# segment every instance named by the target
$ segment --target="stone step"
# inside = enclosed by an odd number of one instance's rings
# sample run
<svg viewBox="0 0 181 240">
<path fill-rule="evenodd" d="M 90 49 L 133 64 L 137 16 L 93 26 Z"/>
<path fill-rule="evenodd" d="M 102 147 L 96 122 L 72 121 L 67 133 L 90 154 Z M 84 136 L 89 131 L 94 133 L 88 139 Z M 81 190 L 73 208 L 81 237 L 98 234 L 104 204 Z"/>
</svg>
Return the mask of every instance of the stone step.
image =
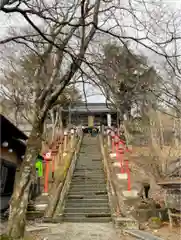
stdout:
<svg viewBox="0 0 181 240">
<path fill-rule="evenodd" d="M 102 168 L 98 169 L 93 169 L 95 168 L 89 169 L 85 169 L 87 168 L 83 169 L 75 169 L 75 171 L 74 172 L 83 174 L 81 173 L 97 173 L 95 174 L 99 173 L 103 173 L 103 172 Z"/>
<path fill-rule="evenodd" d="M 86 148 L 85 152 L 87 152 L 83 154 L 82 152 L 81 158 L 82 157 L 86 158 L 90 160 L 91 159 L 96 159 L 100 160 L 101 159 L 100 154 L 99 152 L 95 152 L 93 155 L 93 151 L 92 149 L 90 153 L 88 148 L 87 150 Z"/>
<path fill-rule="evenodd" d="M 72 208 L 74 207 L 69 207 L 65 206 L 67 207 L 64 210 L 64 214 L 69 213 L 75 213 L 80 214 L 78 213 L 98 214 L 110 214 L 110 210 L 109 208 L 105 208 L 97 207 L 98 208 L 92 207 L 80 207 Z"/>
<path fill-rule="evenodd" d="M 75 168 L 75 171 L 103 171 L 103 167 L 99 165 L 93 166 L 90 164 L 90 166 L 77 166 L 79 167 Z"/>
<path fill-rule="evenodd" d="M 100 178 L 95 178 L 89 177 L 85 178 L 87 177 L 76 177 L 71 179 L 73 180 L 71 181 L 72 183 L 77 182 L 79 182 L 79 184 L 85 184 L 85 182 L 91 184 L 105 184 L 105 178 L 101 177 L 103 178 L 98 177 Z"/>
<path fill-rule="evenodd" d="M 83 175 L 82 176 L 78 175 L 74 175 L 73 178 L 74 179 L 82 179 L 80 180 L 84 179 L 88 179 L 92 180 L 90 179 L 97 180 L 103 180 L 104 178 L 104 174 L 103 176 L 99 175 L 95 176 L 97 175 L 91 175 L 87 176 Z"/>
<path fill-rule="evenodd" d="M 93 171 L 95 170 L 89 171 L 84 170 L 86 171 L 77 171 L 75 170 L 73 174 L 74 177 L 75 175 L 86 176 L 84 175 L 88 176 L 86 175 L 93 176 L 91 175 L 95 176 L 99 176 L 100 174 L 100 176 L 104 176 L 104 172 L 102 171 Z"/>
<path fill-rule="evenodd" d="M 102 158 L 100 157 L 99 153 L 94 155 L 91 154 L 93 153 L 89 153 L 87 149 L 86 151 L 87 152 L 83 154 L 83 153 L 79 155 L 79 157 L 81 160 L 86 159 L 89 161 L 93 161 L 91 160 L 96 161 L 101 161 Z"/>
<path fill-rule="evenodd" d="M 80 151 L 79 158 L 76 164 L 68 194 L 65 200 L 65 207 L 63 217 L 63 221 L 76 222 L 111 222 L 111 217 L 110 210 L 108 200 L 108 196 L 106 187 L 105 176 L 103 169 L 102 161 L 100 153 L 97 148 L 97 144 L 93 139 L 94 145 L 86 146 L 91 142 L 85 142 L 84 138 L 82 147 Z"/>
<path fill-rule="evenodd" d="M 89 162 L 85 160 L 81 162 L 80 160 L 80 162 L 76 164 L 76 168 L 79 168 L 77 169 L 82 168 L 89 168 L 87 169 L 92 168 L 90 169 L 94 168 L 96 169 L 97 168 L 103 167 L 102 166 L 102 162 L 98 162 L 96 163 L 92 161 Z"/>
<path fill-rule="evenodd" d="M 83 202 L 71 201 L 72 202 L 68 201 L 65 204 L 66 209 L 67 208 L 80 208 L 78 207 L 83 208 L 95 207 L 105 208 L 109 208 L 109 205 L 107 200 L 104 201 L 106 202 L 101 203 L 97 201 L 97 202 L 88 201 L 90 202 L 85 201 Z"/>
<path fill-rule="evenodd" d="M 34 211 L 35 211 L 35 204 L 34 203 L 32 204 L 28 204 L 27 211 L 31 211 L 29 212 Z"/>
<path fill-rule="evenodd" d="M 79 155 L 79 158 L 80 160 L 87 159 L 87 161 L 92 161 L 92 160 L 96 162 L 97 161 L 101 161 L 102 158 L 100 157 L 99 153 L 93 155 L 91 150 L 91 153 L 88 152 L 90 151 L 86 150 L 86 153 L 82 154 Z"/>
<path fill-rule="evenodd" d="M 101 183 L 99 184 L 105 184 L 105 179 L 99 178 L 100 179 L 90 178 L 73 178 L 72 181 L 72 183 L 81 184 L 81 183 L 85 185 L 86 184 L 90 184 L 88 185 L 93 184 L 99 183 L 97 184 Z"/>
<path fill-rule="evenodd" d="M 107 190 L 106 187 L 102 188 L 95 188 L 97 187 L 88 188 L 85 184 L 85 187 L 83 188 L 71 188 L 70 187 L 69 192 L 77 194 L 88 193 L 90 194 L 95 193 L 97 195 L 103 195 L 107 194 Z"/>
<path fill-rule="evenodd" d="M 82 191 L 77 192 L 79 191 L 69 191 L 69 194 L 75 196 L 73 195 L 78 196 L 76 195 L 81 196 L 96 196 L 94 197 L 101 196 L 107 196 L 107 194 L 108 196 L 107 191 L 98 191 L 94 190 L 90 191 L 91 190 L 85 191 L 82 190 Z"/>
<path fill-rule="evenodd" d="M 107 192 L 106 185 L 103 189 L 103 187 L 91 187 L 93 188 L 87 187 L 85 184 L 84 188 L 80 187 L 82 188 L 78 187 L 80 188 L 75 187 L 71 187 L 69 190 L 69 192 L 75 192 L 79 193 L 86 192 L 95 192 L 93 193 L 102 192 Z"/>
<path fill-rule="evenodd" d="M 125 232 L 137 238 L 137 239 L 144 240 L 163 240 L 162 238 L 155 236 L 150 233 L 144 231 L 132 229 L 128 229 L 130 230 L 125 230 Z"/>
<path fill-rule="evenodd" d="M 86 173 L 90 174 L 88 173 L 94 173 L 99 174 L 100 172 L 100 174 L 104 173 L 103 169 L 98 170 L 93 168 L 94 169 L 89 170 L 91 169 L 87 170 L 88 169 L 77 170 L 75 169 L 74 173 L 83 174 L 88 174 Z"/>
<path fill-rule="evenodd" d="M 83 160 L 79 160 L 76 165 L 76 168 L 78 166 L 82 167 L 80 166 L 85 166 L 90 165 L 90 168 L 92 166 L 96 167 L 97 165 L 99 167 L 103 165 L 102 162 L 103 161 L 95 161 L 84 159 Z"/>
<path fill-rule="evenodd" d="M 105 223 L 110 222 L 112 221 L 111 217 L 98 217 L 84 218 L 76 217 L 64 216 L 63 219 L 64 222 L 82 222 L 97 223 Z M 57 220 L 56 222 L 58 222 Z M 61 220 L 60 221 L 61 223 Z"/>
<path fill-rule="evenodd" d="M 90 195 L 85 195 L 81 194 L 83 195 L 78 194 L 74 195 L 76 194 L 69 193 L 67 197 L 67 199 L 75 199 L 79 201 L 81 200 L 79 199 L 87 199 L 85 200 L 90 199 L 107 199 L 108 201 L 108 195 L 107 194 L 103 195 L 92 195 L 94 194 Z"/>
<path fill-rule="evenodd" d="M 70 187 L 82 188 L 80 187 L 84 188 L 85 186 L 91 189 L 91 188 L 95 187 L 96 188 L 102 188 L 100 187 L 105 188 L 106 187 L 106 183 L 99 183 L 101 184 L 97 183 L 93 184 L 89 184 L 85 183 L 87 184 L 80 182 L 82 183 L 72 183 L 71 182 Z"/>
<path fill-rule="evenodd" d="M 88 148 L 82 149 L 84 150 L 80 153 L 85 156 L 90 155 L 93 157 L 99 158 L 100 160 L 100 155 L 99 151 L 96 151 L 96 146 L 92 147 L 94 148 Z"/>
<path fill-rule="evenodd" d="M 88 165 L 86 166 L 77 166 L 79 167 L 75 168 L 75 171 L 79 172 L 80 171 L 89 171 L 87 172 L 92 171 L 90 172 L 94 171 L 98 171 L 102 172 L 103 171 L 103 167 L 99 165 L 93 166 L 91 163 L 89 167 Z"/>
<path fill-rule="evenodd" d="M 81 167 L 94 168 L 92 167 L 96 168 L 99 168 L 103 165 L 102 162 L 96 162 L 96 163 L 93 161 L 92 161 L 82 160 L 84 161 L 80 161 L 76 164 L 76 168 L 83 168 Z"/>
<path fill-rule="evenodd" d="M 99 165 L 101 164 L 94 166 L 90 164 L 90 166 L 86 166 L 78 167 L 75 168 L 75 171 L 82 171 L 80 172 L 85 171 L 89 171 L 87 172 L 91 171 L 89 172 L 96 171 L 101 172 L 103 168 L 101 168 L 103 167 Z"/>
<path fill-rule="evenodd" d="M 92 198 L 82 199 L 78 199 L 79 201 L 78 200 L 77 202 L 77 198 L 66 198 L 65 204 L 68 204 L 66 205 L 70 204 L 75 205 L 77 204 L 84 205 L 84 204 L 89 206 L 89 205 L 93 204 L 92 205 L 96 204 L 94 205 L 108 204 L 108 198 L 106 197 L 101 196 L 103 197 L 101 198 Z"/>
<path fill-rule="evenodd" d="M 103 167 L 101 166 L 95 166 L 95 167 L 90 164 L 90 166 L 86 165 L 88 166 L 83 166 L 82 168 L 80 167 L 79 166 L 78 171 L 75 167 L 75 171 L 80 172 L 86 172 L 84 171 L 89 172 L 94 172 L 92 171 L 97 172 L 103 172 Z"/>
<path fill-rule="evenodd" d="M 72 179 L 72 184 L 85 184 L 83 185 L 87 184 L 91 185 L 94 184 L 105 184 L 106 183 L 104 179 L 96 179 L 98 180 L 94 179 L 96 180 L 92 179 L 81 179 L 83 180 L 77 179 Z"/>
<path fill-rule="evenodd" d="M 105 184 L 105 180 L 102 178 L 73 178 L 72 181 L 72 183 L 77 183 L 81 184 L 79 183 L 86 184 L 93 184 L 96 183 L 94 184 L 98 183 Z"/>
<path fill-rule="evenodd" d="M 89 164 L 88 162 L 85 166 L 84 163 L 82 166 L 82 164 L 78 166 L 76 166 L 75 171 L 76 169 L 81 170 L 90 170 L 88 171 L 97 170 L 102 170 L 103 168 L 102 164 L 96 164 L 96 165 L 91 162 Z"/>
<path fill-rule="evenodd" d="M 76 165 L 75 169 L 81 170 L 84 169 L 90 170 L 95 169 L 101 170 L 102 168 L 102 163 L 96 164 L 95 163 L 91 161 L 92 162 L 83 161 L 85 162 L 80 163 L 77 165 Z"/>
<path fill-rule="evenodd" d="M 92 149 L 90 153 L 88 148 L 87 150 L 86 148 L 85 153 L 80 154 L 79 157 L 81 160 L 83 157 L 89 159 L 87 160 L 92 160 L 92 159 L 96 161 L 100 160 L 99 161 L 101 160 L 100 153 L 96 152 L 94 155 Z"/>
<path fill-rule="evenodd" d="M 90 191 L 88 190 L 93 191 L 107 191 L 106 186 L 105 184 L 100 186 L 98 185 L 92 186 L 94 185 L 88 185 L 88 187 L 85 183 L 85 185 L 74 185 L 72 186 L 71 184 L 69 191 L 78 191 L 76 192 L 83 191 Z"/>
<path fill-rule="evenodd" d="M 101 161 L 101 159 L 99 153 L 97 153 L 94 155 L 91 154 L 93 153 L 89 153 L 89 150 L 86 150 L 86 153 L 84 154 L 79 155 L 79 156 L 81 160 L 86 159 L 89 161 L 93 160 L 94 161 Z"/>
<path fill-rule="evenodd" d="M 92 154 L 88 155 L 90 154 L 85 154 L 83 155 L 79 155 L 79 157 L 80 161 L 77 163 L 83 163 L 84 164 L 86 162 L 94 162 L 95 164 L 101 162 L 102 160 L 103 159 L 98 156 L 92 156 Z"/>
<path fill-rule="evenodd" d="M 84 166 L 79 168 L 76 166 L 75 170 L 78 171 L 93 171 L 91 170 L 98 171 L 102 171 L 103 167 L 102 169 L 102 166 L 95 167 L 93 166 L 89 166 L 91 167 Z"/>
<path fill-rule="evenodd" d="M 81 171 L 77 171 L 75 170 L 73 174 L 74 175 L 82 175 L 80 176 L 89 175 L 96 175 L 94 176 L 99 175 L 104 176 L 104 171 L 103 170 L 98 172 L 99 171 L 93 171 L 95 170 L 89 171 L 85 171 L 87 170 L 80 172 Z"/>
<path fill-rule="evenodd" d="M 34 220 L 38 218 L 42 218 L 44 215 L 44 211 L 27 211 L 26 215 L 26 219 L 29 220 Z"/>
<path fill-rule="evenodd" d="M 64 217 L 69 217 L 70 219 L 73 218 L 83 219 L 84 217 L 84 219 L 89 218 L 107 218 L 107 217 L 111 218 L 111 214 L 109 213 L 64 213 L 64 215 L 63 213 Z"/>
<path fill-rule="evenodd" d="M 96 170 L 100 171 L 104 168 L 103 167 L 101 163 L 99 164 L 95 164 L 92 162 L 86 162 L 86 165 L 85 162 L 79 165 L 76 165 L 75 170 L 80 170 L 78 171 L 82 170 L 80 171 L 85 170 L 89 171 Z"/>
<path fill-rule="evenodd" d="M 99 178 L 104 179 L 105 175 L 104 177 L 104 174 L 96 174 L 98 175 L 92 174 L 81 174 L 83 175 L 78 174 L 74 174 L 73 177 L 74 178 L 90 178 L 91 179 L 92 178 L 97 179 L 101 179 Z"/>
</svg>

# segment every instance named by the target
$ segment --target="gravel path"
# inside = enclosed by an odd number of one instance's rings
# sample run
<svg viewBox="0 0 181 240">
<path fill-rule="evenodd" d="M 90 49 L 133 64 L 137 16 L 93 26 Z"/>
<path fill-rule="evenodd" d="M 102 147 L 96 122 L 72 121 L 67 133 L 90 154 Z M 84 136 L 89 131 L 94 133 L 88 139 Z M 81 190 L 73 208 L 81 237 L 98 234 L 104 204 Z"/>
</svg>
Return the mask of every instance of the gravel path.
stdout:
<svg viewBox="0 0 181 240">
<path fill-rule="evenodd" d="M 40 236 L 45 240 L 86 240 L 118 240 L 122 239 L 119 236 L 111 223 L 63 223 L 61 224 L 49 225 L 48 229 L 45 230 L 40 233 Z"/>
</svg>

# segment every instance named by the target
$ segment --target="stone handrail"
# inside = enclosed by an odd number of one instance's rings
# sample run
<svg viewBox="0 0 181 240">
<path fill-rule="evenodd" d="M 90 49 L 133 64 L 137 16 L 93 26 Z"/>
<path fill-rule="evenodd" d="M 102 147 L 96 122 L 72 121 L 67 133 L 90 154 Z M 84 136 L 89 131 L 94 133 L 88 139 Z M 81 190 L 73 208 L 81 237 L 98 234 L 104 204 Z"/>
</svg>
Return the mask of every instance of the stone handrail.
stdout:
<svg viewBox="0 0 181 240">
<path fill-rule="evenodd" d="M 107 186 L 109 199 L 112 215 L 115 221 L 115 218 L 121 215 L 120 205 L 119 204 L 118 197 L 116 193 L 116 188 L 112 179 L 110 168 L 110 162 L 109 164 L 107 153 L 105 149 L 103 136 L 100 133 L 99 137 L 101 152 L 103 158 L 104 170 L 104 171 L 106 175 Z"/>
<path fill-rule="evenodd" d="M 61 179 L 59 183 L 56 187 L 56 195 L 53 191 L 49 198 L 49 203 L 51 204 L 48 204 L 47 210 L 45 213 L 44 220 L 48 222 L 48 221 L 52 221 L 52 219 L 56 214 L 58 210 L 63 203 L 64 198 L 68 188 L 69 188 L 69 183 L 72 176 L 76 161 L 77 157 L 77 153 L 79 152 L 82 141 L 82 136 L 81 136 L 77 144 L 76 142 L 71 152 L 66 160 L 67 164 L 64 167 L 62 174 L 63 179 Z"/>
<path fill-rule="evenodd" d="M 75 167 L 77 159 L 80 149 L 82 142 L 83 136 L 81 136 L 78 142 L 73 151 L 73 154 L 71 158 L 71 162 L 68 168 L 68 171 L 66 171 L 66 175 L 63 182 L 62 181 L 62 186 L 60 196 L 55 213 L 54 214 L 53 218 L 56 218 L 58 216 L 60 218 L 63 211 L 64 205 L 65 195 L 66 197 L 67 192 L 68 192 L 72 177 Z"/>
</svg>

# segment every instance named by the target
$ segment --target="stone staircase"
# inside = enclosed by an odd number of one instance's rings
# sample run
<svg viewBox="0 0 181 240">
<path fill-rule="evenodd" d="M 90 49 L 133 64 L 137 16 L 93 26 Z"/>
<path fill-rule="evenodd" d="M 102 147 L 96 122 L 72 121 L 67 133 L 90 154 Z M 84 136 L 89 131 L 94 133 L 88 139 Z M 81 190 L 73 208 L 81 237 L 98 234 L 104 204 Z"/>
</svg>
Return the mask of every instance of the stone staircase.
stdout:
<svg viewBox="0 0 181 240">
<path fill-rule="evenodd" d="M 108 196 L 107 192 L 105 179 L 101 157 L 99 150 L 99 145 L 97 137 L 84 136 L 83 142 L 80 151 L 79 157 L 77 161 L 75 169 L 70 186 L 69 191 L 65 200 L 65 205 L 63 217 L 64 222 L 111 222 L 111 215 L 108 200 Z"/>
</svg>

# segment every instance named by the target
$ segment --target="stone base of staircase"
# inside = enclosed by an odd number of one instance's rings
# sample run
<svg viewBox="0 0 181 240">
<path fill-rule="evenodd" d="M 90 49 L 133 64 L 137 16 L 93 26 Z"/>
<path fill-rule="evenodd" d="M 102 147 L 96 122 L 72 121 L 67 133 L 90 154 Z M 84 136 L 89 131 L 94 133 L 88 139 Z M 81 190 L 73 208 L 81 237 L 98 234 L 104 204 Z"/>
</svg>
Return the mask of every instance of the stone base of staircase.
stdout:
<svg viewBox="0 0 181 240">
<path fill-rule="evenodd" d="M 44 215 L 45 210 L 48 204 L 48 196 L 42 195 L 42 194 L 36 198 L 35 201 L 32 202 L 28 204 L 27 212 L 26 216 L 28 220 L 33 220 L 37 218 L 42 218 Z"/>
<path fill-rule="evenodd" d="M 161 238 L 153 235 L 147 232 L 139 230 L 129 229 L 124 231 L 126 232 L 124 233 L 126 233 L 134 237 L 135 237 L 140 240 L 165 240 Z"/>
<path fill-rule="evenodd" d="M 117 228 L 126 229 L 139 229 L 139 225 L 138 221 L 135 220 L 135 219 L 124 217 L 115 217 L 114 220 L 115 225 Z"/>
<path fill-rule="evenodd" d="M 63 215 L 59 215 L 61 216 L 57 216 L 52 218 L 48 217 L 44 217 L 43 220 L 44 223 L 51 223 L 55 224 L 58 223 L 62 223 L 63 221 Z"/>
</svg>

